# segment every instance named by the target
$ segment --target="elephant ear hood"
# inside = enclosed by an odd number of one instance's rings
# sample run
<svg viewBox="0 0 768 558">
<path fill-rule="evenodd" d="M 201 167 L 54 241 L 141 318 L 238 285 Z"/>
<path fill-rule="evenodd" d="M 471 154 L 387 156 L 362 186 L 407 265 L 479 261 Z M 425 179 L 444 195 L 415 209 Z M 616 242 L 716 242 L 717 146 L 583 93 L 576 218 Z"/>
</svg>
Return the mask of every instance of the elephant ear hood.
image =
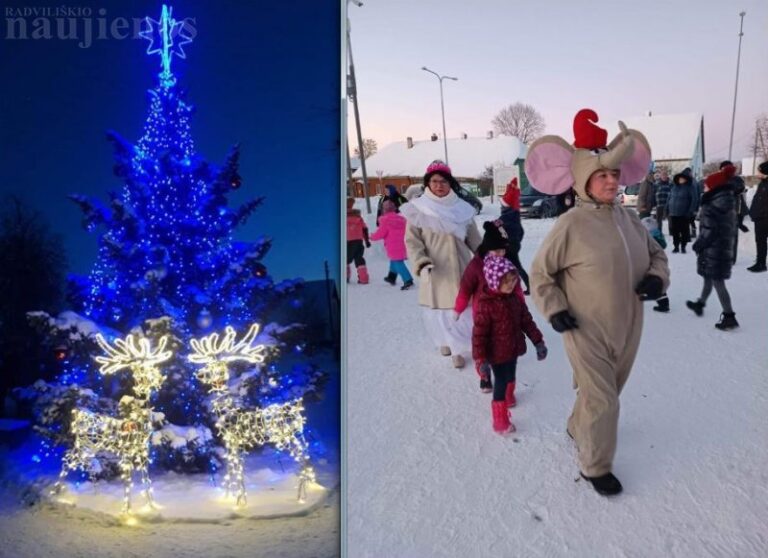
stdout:
<svg viewBox="0 0 768 558">
<path fill-rule="evenodd" d="M 624 123 L 619 121 L 620 133 L 606 146 L 608 132 L 595 124 L 599 119 L 595 111 L 591 109 L 582 109 L 575 115 L 573 128 L 575 139 L 572 146 L 559 136 L 544 136 L 531 145 L 526 159 L 525 168 L 527 175 L 537 190 L 554 195 L 561 194 L 572 186 L 580 198 L 587 199 L 586 186 L 591 175 L 601 169 L 619 170 L 621 184 L 630 184 L 641 181 L 646 175 L 651 163 L 651 150 L 646 138 L 640 131 L 627 129 Z"/>
</svg>

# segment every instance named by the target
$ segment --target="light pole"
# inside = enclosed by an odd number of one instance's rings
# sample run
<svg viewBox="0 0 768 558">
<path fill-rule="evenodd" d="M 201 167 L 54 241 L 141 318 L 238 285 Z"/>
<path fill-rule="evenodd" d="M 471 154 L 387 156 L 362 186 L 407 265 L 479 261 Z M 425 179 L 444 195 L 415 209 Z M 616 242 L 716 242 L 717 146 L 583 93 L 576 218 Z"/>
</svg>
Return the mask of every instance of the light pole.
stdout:
<svg viewBox="0 0 768 558">
<path fill-rule="evenodd" d="M 739 77 L 740 57 L 741 47 L 743 32 L 743 20 L 746 13 L 747 12 L 743 11 L 739 14 L 741 19 L 740 23 L 739 44 L 738 49 L 737 62 L 735 86 L 733 106 L 732 119 L 729 145 L 728 160 L 731 160 L 735 120 L 736 107 Z"/>
<path fill-rule="evenodd" d="M 443 79 L 448 79 L 458 81 L 458 78 L 449 76 L 440 75 L 424 66 L 421 69 L 434 75 L 438 78 L 440 87 L 441 110 L 442 116 L 442 121 L 444 144 L 444 150 L 445 162 L 447 166 L 449 162 L 448 160 L 447 141 L 445 121 L 444 103 L 443 92 L 443 84 L 442 86 Z"/>
</svg>

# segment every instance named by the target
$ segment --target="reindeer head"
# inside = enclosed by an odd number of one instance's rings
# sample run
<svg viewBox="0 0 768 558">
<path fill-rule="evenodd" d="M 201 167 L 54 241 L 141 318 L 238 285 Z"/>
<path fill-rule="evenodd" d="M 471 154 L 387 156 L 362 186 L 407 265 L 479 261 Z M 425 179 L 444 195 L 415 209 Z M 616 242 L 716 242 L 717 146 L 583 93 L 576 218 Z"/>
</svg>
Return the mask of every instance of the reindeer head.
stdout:
<svg viewBox="0 0 768 558">
<path fill-rule="evenodd" d="M 264 345 L 251 346 L 259 331 L 259 324 L 253 324 L 241 340 L 235 344 L 237 333 L 231 326 L 226 326 L 223 338 L 217 332 L 200 339 L 192 339 L 190 343 L 194 352 L 188 356 L 188 360 L 193 363 L 206 365 L 196 373 L 196 377 L 203 383 L 209 386 L 210 391 L 224 392 L 229 378 L 229 362 L 242 361 L 253 363 L 262 363 L 264 359 L 263 355 Z"/>
<path fill-rule="evenodd" d="M 101 374 L 108 375 L 114 373 L 123 368 L 129 368 L 134 378 L 134 392 L 139 399 L 148 399 L 151 392 L 158 389 L 165 378 L 157 367 L 159 363 L 169 360 L 172 356 L 172 352 L 164 350 L 168 340 L 167 335 L 160 338 L 157 348 L 153 350 L 149 339 L 142 338 L 137 341 L 133 335 L 129 335 L 124 339 L 116 339 L 114 348 L 100 334 L 96 334 L 96 341 L 108 356 L 98 356 L 94 359 L 102 365 L 99 370 Z"/>
</svg>

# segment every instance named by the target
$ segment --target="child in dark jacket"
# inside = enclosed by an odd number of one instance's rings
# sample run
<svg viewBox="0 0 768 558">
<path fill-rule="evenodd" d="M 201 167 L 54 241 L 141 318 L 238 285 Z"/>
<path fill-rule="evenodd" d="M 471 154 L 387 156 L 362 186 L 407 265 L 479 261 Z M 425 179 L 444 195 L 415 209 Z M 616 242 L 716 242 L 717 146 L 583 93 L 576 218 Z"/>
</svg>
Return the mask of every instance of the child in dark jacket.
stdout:
<svg viewBox="0 0 768 558">
<path fill-rule="evenodd" d="M 483 272 L 484 259 L 488 254 L 502 257 L 506 254 L 509 244 L 502 222 L 498 221 L 488 221 L 483 224 L 484 234 L 482 242 L 478 248 L 476 254 L 470 262 L 462 275 L 454 307 L 454 319 L 458 320 L 468 306 L 471 298 L 473 317 L 476 311 L 479 296 L 486 284 Z M 477 370 L 480 377 L 480 390 L 486 394 L 492 391 L 491 373 L 484 374 Z M 515 290 L 519 297 L 524 300 L 523 290 L 518 282 Z"/>
<path fill-rule="evenodd" d="M 349 282 L 351 273 L 350 264 L 354 261 L 358 276 L 358 282 L 361 284 L 368 284 L 369 277 L 364 256 L 364 249 L 371 246 L 367 226 L 361 216 L 360 211 L 354 208 L 355 199 L 350 197 L 347 200 L 347 222 L 346 226 L 347 242 L 347 282 Z"/>
<path fill-rule="evenodd" d="M 489 255 L 485 258 L 483 267 L 486 284 L 479 298 L 475 314 L 472 338 L 473 356 L 478 370 L 487 373 L 492 369 L 494 376 L 494 383 L 492 407 L 492 421 L 494 431 L 500 434 L 514 432 L 515 428 L 510 419 L 508 408 L 515 406 L 516 359 L 525 353 L 527 348 L 524 333 L 535 344 L 538 360 L 546 359 L 547 351 L 542 334 L 536 325 L 524 301 L 514 291 L 520 279 L 512 262 L 503 257 Z"/>
</svg>

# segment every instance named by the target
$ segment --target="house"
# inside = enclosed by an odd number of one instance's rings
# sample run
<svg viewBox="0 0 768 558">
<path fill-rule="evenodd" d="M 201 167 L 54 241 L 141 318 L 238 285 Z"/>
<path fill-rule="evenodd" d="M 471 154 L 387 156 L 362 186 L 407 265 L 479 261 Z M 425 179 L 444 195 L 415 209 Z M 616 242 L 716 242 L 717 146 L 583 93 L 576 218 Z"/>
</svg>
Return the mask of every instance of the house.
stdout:
<svg viewBox="0 0 768 558">
<path fill-rule="evenodd" d="M 638 130 L 644 134 L 648 140 L 651 150 L 654 166 L 666 166 L 672 175 L 682 171 L 685 167 L 690 167 L 696 177 L 701 177 L 703 164 L 705 161 L 704 124 L 702 113 L 692 113 L 653 115 L 650 111 L 644 116 L 621 118 L 627 127 Z M 609 133 L 609 138 L 615 137 L 619 132 L 618 122 L 613 122 L 605 126 Z"/>
<path fill-rule="evenodd" d="M 412 184 L 421 182 L 427 166 L 436 159 L 445 160 L 444 142 L 434 134 L 431 139 L 414 141 L 409 137 L 406 141 L 389 144 L 367 159 L 366 164 L 369 192 L 371 196 L 380 194 L 386 184 L 394 184 L 402 193 Z M 487 171 L 488 167 L 501 166 L 510 166 L 525 156 L 528 147 L 515 137 L 505 136 L 496 136 L 490 131 L 485 138 L 469 138 L 464 134 L 459 138 L 451 138 L 447 139 L 448 161 L 454 175 L 459 181 L 477 183 Z M 363 197 L 362 172 L 359 168 L 353 175 L 352 193 L 356 197 Z"/>
</svg>

